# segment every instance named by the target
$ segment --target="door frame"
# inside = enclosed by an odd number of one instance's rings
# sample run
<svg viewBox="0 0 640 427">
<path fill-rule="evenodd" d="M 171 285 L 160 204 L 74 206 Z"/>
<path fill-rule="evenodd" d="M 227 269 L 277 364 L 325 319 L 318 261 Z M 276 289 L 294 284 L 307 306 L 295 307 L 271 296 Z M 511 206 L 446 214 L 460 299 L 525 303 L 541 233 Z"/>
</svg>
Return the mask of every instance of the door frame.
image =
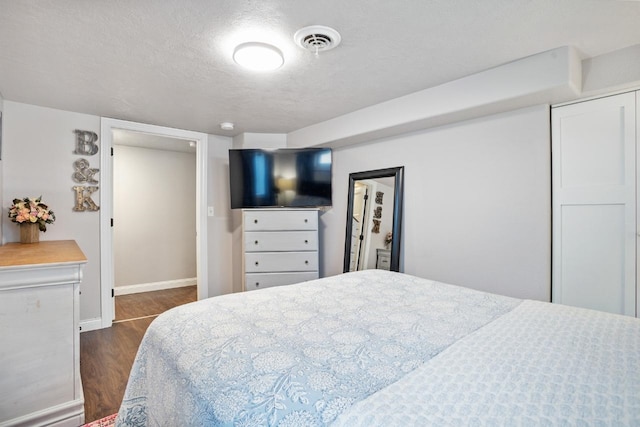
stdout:
<svg viewBox="0 0 640 427">
<path fill-rule="evenodd" d="M 357 206 L 356 202 L 361 198 L 361 209 L 359 209 L 360 219 L 358 222 L 357 235 L 354 236 L 353 233 L 355 224 L 356 212 L 352 215 L 352 236 L 351 238 L 352 248 L 356 247 L 356 251 L 352 250 L 350 257 L 351 257 L 350 262 L 354 264 L 352 270 L 353 271 L 359 270 L 362 257 L 361 257 L 363 245 L 365 225 L 366 207 L 369 188 L 367 184 L 360 182 L 356 182 L 354 185 L 354 212 Z M 360 194 L 364 191 L 364 195 Z"/>
<path fill-rule="evenodd" d="M 114 300 L 113 295 L 114 283 L 113 238 L 111 222 L 113 211 L 113 160 L 112 156 L 113 136 L 112 130 L 126 130 L 160 136 L 189 140 L 196 142 L 196 234 L 197 292 L 198 300 L 208 298 L 207 239 L 207 212 L 206 208 L 207 192 L 207 160 L 208 156 L 207 135 L 203 133 L 121 120 L 101 117 L 101 164 L 100 173 L 101 177 L 100 196 L 100 270 L 101 328 L 111 327 L 114 316 Z"/>
</svg>

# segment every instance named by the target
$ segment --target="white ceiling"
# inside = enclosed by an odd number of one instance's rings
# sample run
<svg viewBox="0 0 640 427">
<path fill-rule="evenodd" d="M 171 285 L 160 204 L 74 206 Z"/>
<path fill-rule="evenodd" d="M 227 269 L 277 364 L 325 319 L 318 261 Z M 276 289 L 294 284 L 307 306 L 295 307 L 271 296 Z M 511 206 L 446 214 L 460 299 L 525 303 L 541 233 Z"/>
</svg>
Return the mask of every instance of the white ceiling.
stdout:
<svg viewBox="0 0 640 427">
<path fill-rule="evenodd" d="M 0 0 L 0 93 L 8 100 L 96 115 L 229 136 L 244 132 L 285 133 L 387 100 L 427 88 L 533 54 L 566 45 L 574 45 L 585 59 L 640 43 L 640 1 L 595 0 L 337 0 L 82 0 Z M 273 43 L 283 51 L 286 65 L 271 74 L 256 74 L 239 68 L 230 57 L 238 43 L 256 40 Z M 307 25 L 324 25 L 337 29 L 343 38 L 340 46 L 317 57 L 293 44 L 293 33 Z M 235 131 L 222 131 L 218 124 L 227 120 L 236 124 Z"/>
</svg>

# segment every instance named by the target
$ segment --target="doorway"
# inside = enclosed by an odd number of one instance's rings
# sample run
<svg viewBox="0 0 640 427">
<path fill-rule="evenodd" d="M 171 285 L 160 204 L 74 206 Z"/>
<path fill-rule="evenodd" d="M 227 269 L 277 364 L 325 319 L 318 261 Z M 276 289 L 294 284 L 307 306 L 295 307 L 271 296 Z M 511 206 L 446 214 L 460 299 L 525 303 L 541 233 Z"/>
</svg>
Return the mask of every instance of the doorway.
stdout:
<svg viewBox="0 0 640 427">
<path fill-rule="evenodd" d="M 113 241 L 114 279 L 116 303 L 116 318 L 118 318 L 118 301 L 124 301 L 120 296 L 196 285 L 196 216 L 192 215 L 195 197 L 196 169 L 196 153 L 195 142 L 181 139 L 164 137 L 117 129 L 113 131 L 113 154 L 112 158 L 113 172 L 113 224 L 112 231 Z"/>
<path fill-rule="evenodd" d="M 352 237 L 351 262 L 350 271 L 362 270 L 364 249 L 366 245 L 365 240 L 365 224 L 367 224 L 367 207 L 369 196 L 369 186 L 363 183 L 357 182 L 354 189 L 354 204 L 352 222 Z"/>
<path fill-rule="evenodd" d="M 195 218 L 196 246 L 196 278 L 198 299 L 205 299 L 208 295 L 207 254 L 206 200 L 207 166 L 207 135 L 202 133 L 187 131 L 113 119 L 103 118 L 101 122 L 102 155 L 101 159 L 100 218 L 101 252 L 101 324 L 103 328 L 111 326 L 114 316 L 114 266 L 113 215 L 114 198 L 113 187 L 113 159 L 114 133 L 127 131 L 164 138 L 170 138 L 191 141 L 195 144 L 196 156 L 195 207 L 193 214 Z"/>
</svg>

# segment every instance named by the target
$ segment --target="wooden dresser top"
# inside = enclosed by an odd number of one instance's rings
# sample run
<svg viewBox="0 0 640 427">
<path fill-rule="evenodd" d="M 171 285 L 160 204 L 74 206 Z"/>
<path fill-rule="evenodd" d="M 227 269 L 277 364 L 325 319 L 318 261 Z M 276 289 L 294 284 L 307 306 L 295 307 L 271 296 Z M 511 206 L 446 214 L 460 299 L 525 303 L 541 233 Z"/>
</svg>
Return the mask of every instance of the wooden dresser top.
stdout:
<svg viewBox="0 0 640 427">
<path fill-rule="evenodd" d="M 86 257 L 74 240 L 65 240 L 63 241 L 45 241 L 37 243 L 26 244 L 18 243 L 10 243 L 0 246 L 0 268 L 4 267 L 26 265 L 49 264 L 80 263 L 88 262 Z"/>
</svg>

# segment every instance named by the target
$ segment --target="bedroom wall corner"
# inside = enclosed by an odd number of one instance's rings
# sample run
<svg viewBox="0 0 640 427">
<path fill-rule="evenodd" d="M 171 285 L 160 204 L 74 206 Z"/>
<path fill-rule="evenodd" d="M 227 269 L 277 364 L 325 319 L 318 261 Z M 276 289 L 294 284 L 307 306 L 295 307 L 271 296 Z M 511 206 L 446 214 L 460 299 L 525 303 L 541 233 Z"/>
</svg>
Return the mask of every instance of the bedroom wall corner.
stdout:
<svg viewBox="0 0 640 427">
<path fill-rule="evenodd" d="M 287 134 L 265 133 L 243 133 L 233 137 L 232 148 L 237 149 L 272 149 L 285 148 L 287 141 Z"/>
<path fill-rule="evenodd" d="M 233 218 L 229 203 L 229 168 L 228 151 L 232 146 L 232 139 L 224 136 L 208 135 L 208 166 L 207 205 L 213 208 L 213 216 L 208 216 L 208 274 L 209 278 L 208 289 L 209 297 L 235 292 L 235 281 L 240 280 L 234 276 L 233 259 Z"/>
<path fill-rule="evenodd" d="M 405 166 L 404 217 L 402 243 L 403 271 L 422 277 L 510 296 L 550 301 L 551 222 L 549 105 L 540 105 L 487 117 L 352 146 L 334 149 L 334 179 L 333 208 L 321 216 L 324 243 L 321 269 L 326 276 L 342 272 L 344 247 L 348 177 L 349 173 L 398 166 Z"/>
</svg>

